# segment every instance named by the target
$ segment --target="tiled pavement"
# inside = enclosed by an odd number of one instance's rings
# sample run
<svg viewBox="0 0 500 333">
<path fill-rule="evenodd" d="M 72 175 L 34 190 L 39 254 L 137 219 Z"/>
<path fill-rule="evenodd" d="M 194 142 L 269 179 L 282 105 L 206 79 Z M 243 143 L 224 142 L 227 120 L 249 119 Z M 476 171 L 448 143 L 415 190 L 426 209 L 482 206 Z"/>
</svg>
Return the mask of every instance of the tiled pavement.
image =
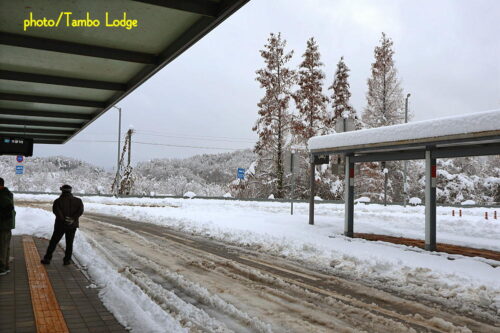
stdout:
<svg viewBox="0 0 500 333">
<path fill-rule="evenodd" d="M 59 305 L 70 332 L 128 332 L 116 320 L 112 314 L 104 307 L 98 297 L 98 289 L 89 287 L 91 283 L 75 265 L 63 266 L 62 264 L 64 253 L 60 247 L 55 250 L 51 265 L 45 266 Z M 0 333 L 14 332 L 18 333 L 27 332 L 36 332 L 36 325 L 32 305 L 22 241 L 22 237 L 13 235 L 11 245 L 11 256 L 15 257 L 11 265 L 11 273 L 0 277 Z M 42 239 L 35 239 L 35 243 L 40 255 L 44 254 L 49 241 Z"/>
</svg>

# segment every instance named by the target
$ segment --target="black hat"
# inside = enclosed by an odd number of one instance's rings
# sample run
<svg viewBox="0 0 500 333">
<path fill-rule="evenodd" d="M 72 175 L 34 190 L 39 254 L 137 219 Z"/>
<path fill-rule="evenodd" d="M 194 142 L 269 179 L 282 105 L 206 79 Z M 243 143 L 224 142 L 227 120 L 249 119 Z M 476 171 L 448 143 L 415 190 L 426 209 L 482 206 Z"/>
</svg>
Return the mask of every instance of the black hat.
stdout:
<svg viewBox="0 0 500 333">
<path fill-rule="evenodd" d="M 62 192 L 71 193 L 72 189 L 73 188 L 69 185 L 66 184 L 62 186 L 61 185 L 60 189 Z"/>
</svg>

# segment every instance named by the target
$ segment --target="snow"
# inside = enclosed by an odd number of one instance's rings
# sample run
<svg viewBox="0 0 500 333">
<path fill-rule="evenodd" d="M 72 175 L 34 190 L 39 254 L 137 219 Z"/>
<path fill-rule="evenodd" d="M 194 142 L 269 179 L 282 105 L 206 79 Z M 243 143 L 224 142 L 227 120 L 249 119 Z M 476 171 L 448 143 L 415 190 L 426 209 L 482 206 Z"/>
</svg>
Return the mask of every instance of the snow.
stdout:
<svg viewBox="0 0 500 333">
<path fill-rule="evenodd" d="M 269 195 L 268 199 L 274 200 L 275 199 L 274 194 L 270 194 L 272 195 Z"/>
<path fill-rule="evenodd" d="M 372 200 L 368 197 L 362 196 L 364 197 L 360 197 L 354 200 L 355 203 L 368 203 Z"/>
<path fill-rule="evenodd" d="M 423 201 L 419 198 L 417 197 L 413 197 L 409 199 L 409 204 L 414 205 L 420 205 L 422 202 Z"/>
<path fill-rule="evenodd" d="M 189 198 L 191 199 L 195 197 L 197 195 L 193 192 L 189 191 L 185 193 L 184 193 L 183 197 Z"/>
<path fill-rule="evenodd" d="M 429 120 L 397 125 L 366 129 L 350 132 L 338 133 L 329 135 L 312 137 L 308 142 L 309 150 L 315 150 L 329 148 L 352 146 L 383 142 L 390 142 L 406 140 L 412 140 L 433 137 L 438 137 L 452 135 L 490 131 L 496 131 L 500 130 L 500 109 L 463 115 Z"/>
<path fill-rule="evenodd" d="M 189 332 L 184 328 L 170 315 L 162 309 L 136 286 L 118 272 L 112 269 L 105 259 L 96 254 L 95 248 L 96 244 L 91 244 L 83 232 L 77 232 L 74 244 L 74 255 L 80 265 L 87 268 L 88 272 L 94 281 L 100 287 L 99 296 L 105 306 L 117 319 L 124 326 L 130 328 L 132 332 Z M 17 206 L 16 227 L 13 231 L 13 235 L 31 235 L 44 238 L 50 238 L 53 230 L 54 219 L 53 214 L 45 210 Z M 95 284 L 90 283 L 88 288 L 95 288 Z M 64 238 L 60 244 L 65 247 Z"/>
<path fill-rule="evenodd" d="M 231 193 L 227 192 L 222 196 L 225 198 L 232 198 L 232 197 Z"/>
<path fill-rule="evenodd" d="M 403 293 L 436 299 L 456 307 L 466 304 L 482 304 L 500 314 L 500 262 L 477 257 L 473 258 L 425 251 L 420 249 L 387 243 L 348 238 L 343 236 L 344 216 L 344 204 L 316 204 L 315 226 L 308 225 L 308 204 L 296 203 L 293 216 L 289 212 L 289 203 L 191 199 L 172 199 L 93 197 L 84 197 L 86 211 L 128 218 L 140 222 L 146 222 L 170 227 L 179 231 L 225 242 L 302 262 L 329 273 L 373 282 Z M 500 251 L 500 220 L 484 220 L 484 212 L 488 210 L 492 217 L 494 209 L 476 208 L 462 208 L 462 217 L 452 216 L 450 207 L 438 207 L 437 237 L 440 242 Z M 387 206 L 368 204 L 355 206 L 355 232 L 373 233 L 423 239 L 425 222 L 423 206 Z M 18 224 L 22 230 L 48 237 L 51 229 L 43 229 L 34 217 L 21 214 Z M 47 201 L 54 200 L 55 196 L 17 194 L 16 200 Z M 83 244 L 76 252 L 85 257 L 80 261 L 101 260 L 95 257 L 90 246 L 82 253 Z M 93 270 L 93 274 L 114 274 L 103 270 Z M 23 223 L 28 223 L 29 227 L 24 228 Z"/>
<path fill-rule="evenodd" d="M 464 201 L 460 204 L 463 205 L 475 205 L 476 203 L 475 201 L 471 200 L 468 200 Z"/>
</svg>

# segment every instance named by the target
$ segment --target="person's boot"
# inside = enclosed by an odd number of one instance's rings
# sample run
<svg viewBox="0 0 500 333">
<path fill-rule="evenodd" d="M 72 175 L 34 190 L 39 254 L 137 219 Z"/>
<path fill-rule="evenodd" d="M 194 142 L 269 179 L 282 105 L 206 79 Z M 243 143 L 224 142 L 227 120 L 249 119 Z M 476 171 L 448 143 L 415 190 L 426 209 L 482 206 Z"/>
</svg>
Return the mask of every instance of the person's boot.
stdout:
<svg viewBox="0 0 500 333">
<path fill-rule="evenodd" d="M 45 265 L 49 265 L 50 263 L 50 259 L 47 259 L 45 256 L 41 261 L 41 263 Z"/>
<path fill-rule="evenodd" d="M 69 259 L 64 259 L 63 261 L 63 265 L 70 265 L 71 264 L 71 260 Z"/>
</svg>

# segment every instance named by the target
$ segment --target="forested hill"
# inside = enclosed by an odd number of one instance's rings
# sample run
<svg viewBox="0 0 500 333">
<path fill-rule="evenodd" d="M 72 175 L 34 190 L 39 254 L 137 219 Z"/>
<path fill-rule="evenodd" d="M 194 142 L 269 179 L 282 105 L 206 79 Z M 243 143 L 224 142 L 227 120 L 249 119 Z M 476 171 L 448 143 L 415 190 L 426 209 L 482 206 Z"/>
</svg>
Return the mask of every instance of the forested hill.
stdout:
<svg viewBox="0 0 500 333">
<path fill-rule="evenodd" d="M 237 167 L 247 168 L 255 158 L 250 149 L 228 153 L 212 154 L 203 154 L 184 159 L 158 159 L 139 163 L 134 170 L 135 178 L 135 194 L 161 194 L 182 195 L 189 190 L 199 195 L 206 195 L 223 196 L 228 190 L 228 184 L 236 178 Z M 15 175 L 15 168 L 17 164 L 14 156 L 0 156 L 0 177 L 4 178 L 8 187 L 17 191 L 57 192 L 61 184 L 68 183 L 74 187 L 75 192 L 105 194 L 110 193 L 111 185 L 114 177 L 114 173 L 76 159 L 61 156 L 42 158 L 35 157 L 26 159 L 24 163 L 25 169 L 25 175 Z"/>
</svg>

